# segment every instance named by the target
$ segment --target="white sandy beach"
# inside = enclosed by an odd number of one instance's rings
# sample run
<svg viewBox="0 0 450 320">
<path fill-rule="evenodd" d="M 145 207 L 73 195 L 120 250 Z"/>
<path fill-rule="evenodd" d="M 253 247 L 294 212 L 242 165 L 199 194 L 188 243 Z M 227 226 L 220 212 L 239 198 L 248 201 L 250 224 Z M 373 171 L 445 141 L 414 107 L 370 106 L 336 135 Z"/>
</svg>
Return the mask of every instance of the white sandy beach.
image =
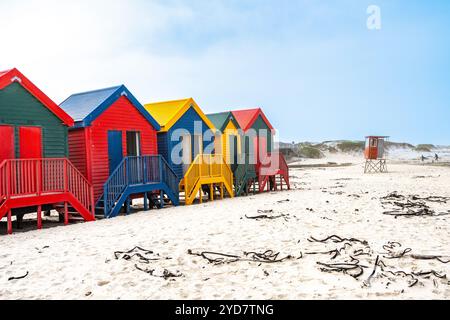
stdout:
<svg viewBox="0 0 450 320">
<path fill-rule="evenodd" d="M 410 258 L 412 254 L 450 256 L 450 216 L 396 217 L 384 215 L 380 198 L 394 191 L 404 195 L 435 196 L 450 196 L 450 167 L 427 166 L 396 163 L 389 165 L 389 174 L 363 175 L 362 159 L 349 157 L 321 161 L 352 162 L 352 167 L 291 169 L 292 190 L 213 202 L 187 207 L 169 208 L 138 213 L 109 220 L 63 226 L 57 224 L 40 231 L 15 232 L 12 236 L 6 236 L 3 223 L 0 238 L 0 299 L 344 299 L 372 298 L 377 299 L 450 299 L 449 279 L 440 276 L 450 275 L 450 265 L 436 260 L 421 260 Z M 246 252 L 280 251 L 279 260 L 289 255 L 294 257 L 278 263 L 240 261 L 217 265 L 210 263 L 201 257 L 187 254 L 189 249 L 195 252 L 211 251 L 241 256 Z M 365 272 L 356 279 L 349 274 L 322 271 L 317 263 L 348 262 L 348 255 L 356 255 Z M 164 258 L 145 264 L 135 257 L 131 260 L 115 259 L 114 252 L 131 250 L 135 245 L 155 252 L 149 257 Z M 323 239 L 331 235 L 368 241 L 368 246 L 352 241 L 319 243 L 307 241 L 311 237 Z M 286 214 L 284 218 L 257 221 L 244 217 L 258 215 L 258 209 L 275 211 L 270 215 Z M 154 269 L 154 275 L 161 275 L 165 269 L 182 277 L 165 279 L 137 270 L 135 264 L 142 269 Z M 404 257 L 390 260 L 385 246 L 389 241 L 395 256 L 410 247 Z M 417 284 L 412 277 L 397 272 L 401 270 L 407 273 L 435 271 L 435 275 L 416 276 Z M 334 261 L 329 254 L 307 254 L 343 248 Z M 450 210 L 450 202 L 446 204 L 429 204 L 439 212 Z M 369 281 L 377 255 L 382 261 Z M 28 273 L 24 279 L 7 281 L 11 277 L 19 277 Z"/>
</svg>

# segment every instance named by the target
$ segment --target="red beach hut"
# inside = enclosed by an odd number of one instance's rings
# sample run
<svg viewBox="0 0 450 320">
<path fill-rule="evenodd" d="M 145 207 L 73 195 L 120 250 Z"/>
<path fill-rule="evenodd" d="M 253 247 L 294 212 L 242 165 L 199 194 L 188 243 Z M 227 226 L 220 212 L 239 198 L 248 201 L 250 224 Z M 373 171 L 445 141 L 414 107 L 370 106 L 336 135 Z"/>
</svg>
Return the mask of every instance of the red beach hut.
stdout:
<svg viewBox="0 0 450 320">
<path fill-rule="evenodd" d="M 93 212 L 92 187 L 67 158 L 67 144 L 68 128 L 73 125 L 73 119 L 58 106 L 17 69 L 0 72 L 0 219 L 6 215 L 8 234 L 12 232 L 12 216 L 16 216 L 18 226 L 24 214 L 37 213 L 37 220 L 38 228 L 42 227 L 42 211 L 49 211 L 61 204 L 64 211 L 64 223 L 69 223 L 68 203 L 86 220 L 91 221 L 95 219 Z"/>
<path fill-rule="evenodd" d="M 159 125 L 124 85 L 115 87 L 75 94 L 66 99 L 60 106 L 74 118 L 75 124 L 69 131 L 69 156 L 71 160 L 93 185 L 97 211 L 102 210 L 106 217 L 113 217 L 118 215 L 122 205 L 126 203 L 128 211 L 131 198 L 138 196 L 144 197 L 144 204 L 147 210 L 147 201 L 149 196 L 162 207 L 165 194 L 174 204 L 178 204 L 178 179 L 162 157 L 158 155 L 157 144 L 157 132 L 161 129 Z M 156 190 L 159 198 L 155 198 Z"/>
<path fill-rule="evenodd" d="M 275 130 L 265 115 L 261 108 L 232 111 L 232 113 L 239 124 L 244 133 L 243 153 L 247 154 L 252 158 L 256 168 L 257 178 L 255 182 L 260 192 L 264 191 L 266 187 L 269 189 L 277 189 L 278 182 L 283 189 L 283 179 L 289 189 L 290 188 L 289 177 L 289 169 L 286 163 L 284 156 L 280 153 L 274 150 L 274 140 Z M 279 179 L 277 183 L 277 176 Z"/>
</svg>

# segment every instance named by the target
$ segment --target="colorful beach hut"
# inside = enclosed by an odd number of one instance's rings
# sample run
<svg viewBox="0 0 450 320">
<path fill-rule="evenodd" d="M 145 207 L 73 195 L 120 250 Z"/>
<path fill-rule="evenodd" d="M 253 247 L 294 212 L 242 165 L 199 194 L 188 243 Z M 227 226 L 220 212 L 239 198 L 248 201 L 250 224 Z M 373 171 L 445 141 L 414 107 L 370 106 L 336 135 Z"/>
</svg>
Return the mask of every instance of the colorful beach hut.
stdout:
<svg viewBox="0 0 450 320">
<path fill-rule="evenodd" d="M 158 136 L 158 148 L 160 153 L 167 161 L 180 179 L 180 192 L 184 193 L 185 204 L 192 204 L 199 194 L 199 201 L 203 201 L 203 190 L 208 192 L 210 199 L 214 199 L 216 187 L 220 190 L 220 196 L 223 197 L 226 190 L 230 196 L 234 196 L 233 189 L 233 175 L 231 169 L 224 159 L 222 154 L 213 154 L 214 148 L 214 136 L 216 129 L 212 123 L 193 99 L 186 99 L 146 104 L 145 108 L 157 121 L 161 127 Z"/>
<path fill-rule="evenodd" d="M 267 188 L 269 190 L 276 190 L 279 184 L 282 190 L 283 186 L 283 179 L 289 190 L 290 186 L 289 179 L 289 170 L 284 157 L 281 153 L 274 151 L 274 140 L 275 130 L 265 115 L 261 108 L 231 111 L 245 134 L 244 139 L 244 147 L 245 153 L 251 156 L 250 162 L 255 162 L 257 178 L 254 187 L 258 188 L 261 193 Z"/>
<path fill-rule="evenodd" d="M 72 126 L 74 122 L 72 118 L 59 107 L 27 78 L 16 69 L 0 72 L 0 219 L 7 215 L 8 234 L 12 232 L 11 216 L 16 215 L 19 224 L 24 214 L 37 212 L 38 229 L 42 227 L 42 210 L 47 211 L 52 209 L 59 204 L 63 204 L 64 221 L 67 225 L 69 218 L 68 205 L 75 209 L 85 220 L 90 221 L 95 220 L 91 185 L 67 158 L 68 154 L 67 140 L 68 136 L 68 127 Z"/>
<path fill-rule="evenodd" d="M 208 118 L 219 132 L 219 135 L 216 135 L 215 144 L 215 153 L 222 154 L 227 162 L 231 167 L 233 172 L 238 162 L 238 159 L 241 153 L 241 139 L 239 131 L 240 127 L 231 112 L 225 112 L 221 113 L 209 114 L 207 116 Z"/>
<path fill-rule="evenodd" d="M 129 213 L 132 198 L 143 197 L 145 210 L 151 204 L 162 207 L 166 201 L 171 201 L 174 205 L 178 205 L 178 178 L 164 158 L 158 155 L 157 134 L 160 126 L 125 86 L 121 85 L 109 88 L 75 94 L 66 99 L 60 106 L 74 118 L 75 123 L 69 132 L 69 156 L 72 161 L 93 185 L 97 211 L 102 213 L 108 218 L 117 216 L 124 204 Z"/>
<path fill-rule="evenodd" d="M 208 114 L 207 116 L 219 131 L 219 135 L 216 135 L 215 146 L 215 152 L 224 155 L 225 160 L 230 166 L 234 175 L 235 196 L 240 196 L 241 194 L 249 192 L 249 187 L 256 178 L 255 165 L 250 163 L 250 154 L 243 152 L 242 141 L 244 136 L 240 126 L 232 113 L 233 112 L 221 112 L 223 113 Z"/>
</svg>

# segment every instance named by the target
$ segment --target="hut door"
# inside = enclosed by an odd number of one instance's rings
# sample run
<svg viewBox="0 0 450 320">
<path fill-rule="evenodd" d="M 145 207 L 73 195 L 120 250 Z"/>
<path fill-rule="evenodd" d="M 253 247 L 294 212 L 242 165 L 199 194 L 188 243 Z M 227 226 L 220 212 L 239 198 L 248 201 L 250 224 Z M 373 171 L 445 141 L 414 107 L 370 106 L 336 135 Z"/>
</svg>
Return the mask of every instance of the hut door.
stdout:
<svg viewBox="0 0 450 320">
<path fill-rule="evenodd" d="M 250 150 L 251 143 L 250 142 L 250 137 L 246 136 L 244 136 L 244 148 L 242 151 L 242 152 L 245 156 L 245 163 L 253 165 L 257 163 L 256 162 L 251 148 Z"/>
<path fill-rule="evenodd" d="M 40 127 L 19 127 L 19 141 L 20 159 L 38 159 L 42 158 L 42 131 Z"/>
<path fill-rule="evenodd" d="M 133 177 L 133 182 L 138 183 L 143 182 L 143 159 L 139 157 L 141 156 L 140 137 L 140 132 L 132 131 L 126 131 L 127 157 L 134 157 L 129 159 L 129 163 L 133 170 L 129 171 L 130 177 Z"/>
<path fill-rule="evenodd" d="M 256 147 L 257 151 L 257 158 L 258 160 L 257 163 L 259 167 L 262 163 L 262 165 L 266 165 L 268 164 L 267 153 L 267 138 L 262 136 L 259 136 L 257 139 Z"/>
<path fill-rule="evenodd" d="M 229 135 L 228 138 L 228 144 L 226 152 L 226 159 L 228 163 L 232 169 L 234 171 L 238 162 L 238 145 L 237 136 L 233 135 Z"/>
<path fill-rule="evenodd" d="M 122 132 L 120 131 L 108 131 L 108 151 L 109 169 L 110 175 L 114 171 L 121 162 L 123 158 L 122 137 Z"/>
<path fill-rule="evenodd" d="M 258 136 L 255 139 L 254 148 L 258 166 L 262 163 L 266 163 L 267 159 L 267 139 L 266 137 Z"/>
<path fill-rule="evenodd" d="M 233 164 L 235 167 L 238 163 L 238 154 L 239 156 L 238 147 L 238 138 L 237 136 L 233 136 Z"/>
<path fill-rule="evenodd" d="M 370 144 L 370 159 L 377 159 L 378 155 L 378 139 L 374 138 L 372 138 Z"/>
<path fill-rule="evenodd" d="M 253 146 L 253 155 L 255 163 L 257 166 L 259 163 L 259 146 L 258 148 L 259 140 L 257 136 L 252 139 L 254 139 Z"/>
<path fill-rule="evenodd" d="M 3 160 L 16 158 L 15 157 L 14 136 L 14 127 L 10 126 L 0 126 L 0 142 L 1 140 L 0 149 L 0 165 Z"/>
<path fill-rule="evenodd" d="M 186 173 L 190 166 L 192 161 L 192 152 L 191 137 L 189 134 L 185 135 L 181 136 L 182 142 L 182 157 L 183 171 L 183 175 Z"/>
</svg>

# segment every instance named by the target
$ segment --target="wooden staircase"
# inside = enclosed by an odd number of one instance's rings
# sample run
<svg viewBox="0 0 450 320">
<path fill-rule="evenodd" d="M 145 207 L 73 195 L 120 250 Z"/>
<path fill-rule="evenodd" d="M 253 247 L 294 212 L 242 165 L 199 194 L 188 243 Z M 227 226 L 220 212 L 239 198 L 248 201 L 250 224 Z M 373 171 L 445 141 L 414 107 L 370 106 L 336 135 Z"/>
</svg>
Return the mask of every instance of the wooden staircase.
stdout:
<svg viewBox="0 0 450 320">
<path fill-rule="evenodd" d="M 68 207 L 71 206 L 78 212 L 85 221 L 91 221 L 95 220 L 93 195 L 93 189 L 90 184 L 68 159 L 62 158 L 47 158 L 45 159 L 18 159 L 4 160 L 0 166 L 0 219 L 7 215 L 7 223 L 8 233 L 12 234 L 12 226 L 11 217 L 17 211 L 25 208 L 29 208 L 37 212 L 37 221 L 39 230 L 42 226 L 42 218 L 41 214 L 42 206 L 52 204 L 55 206 L 62 204 L 64 211 L 64 222 L 68 225 L 69 215 Z"/>
<path fill-rule="evenodd" d="M 226 190 L 230 197 L 234 197 L 233 184 L 233 174 L 229 165 L 225 161 L 222 155 L 209 155 L 199 154 L 194 160 L 179 185 L 179 190 L 184 196 L 184 201 L 186 205 L 190 205 L 194 203 L 195 199 L 199 196 L 200 204 L 203 200 L 203 192 L 208 191 L 210 200 L 214 200 L 215 195 L 218 188 L 222 199 Z"/>
<path fill-rule="evenodd" d="M 252 187 L 255 183 L 257 176 L 254 164 L 249 164 L 249 161 L 245 161 L 247 162 L 243 164 L 237 164 L 236 168 L 234 172 L 234 179 L 235 195 L 237 196 L 246 195 L 252 191 Z M 253 188 L 254 194 L 257 188 Z"/>
<path fill-rule="evenodd" d="M 174 205 L 179 205 L 179 192 L 178 194 L 179 179 L 167 162 L 161 155 L 125 157 L 104 185 L 104 192 L 100 200 L 97 204 L 97 209 L 102 208 L 105 218 L 112 218 L 117 216 L 125 203 L 127 214 L 130 210 L 130 202 L 133 196 L 142 196 L 144 199 L 144 210 L 148 210 L 148 202 L 156 204 L 161 208 L 164 207 L 165 203 L 170 202 Z"/>
</svg>

